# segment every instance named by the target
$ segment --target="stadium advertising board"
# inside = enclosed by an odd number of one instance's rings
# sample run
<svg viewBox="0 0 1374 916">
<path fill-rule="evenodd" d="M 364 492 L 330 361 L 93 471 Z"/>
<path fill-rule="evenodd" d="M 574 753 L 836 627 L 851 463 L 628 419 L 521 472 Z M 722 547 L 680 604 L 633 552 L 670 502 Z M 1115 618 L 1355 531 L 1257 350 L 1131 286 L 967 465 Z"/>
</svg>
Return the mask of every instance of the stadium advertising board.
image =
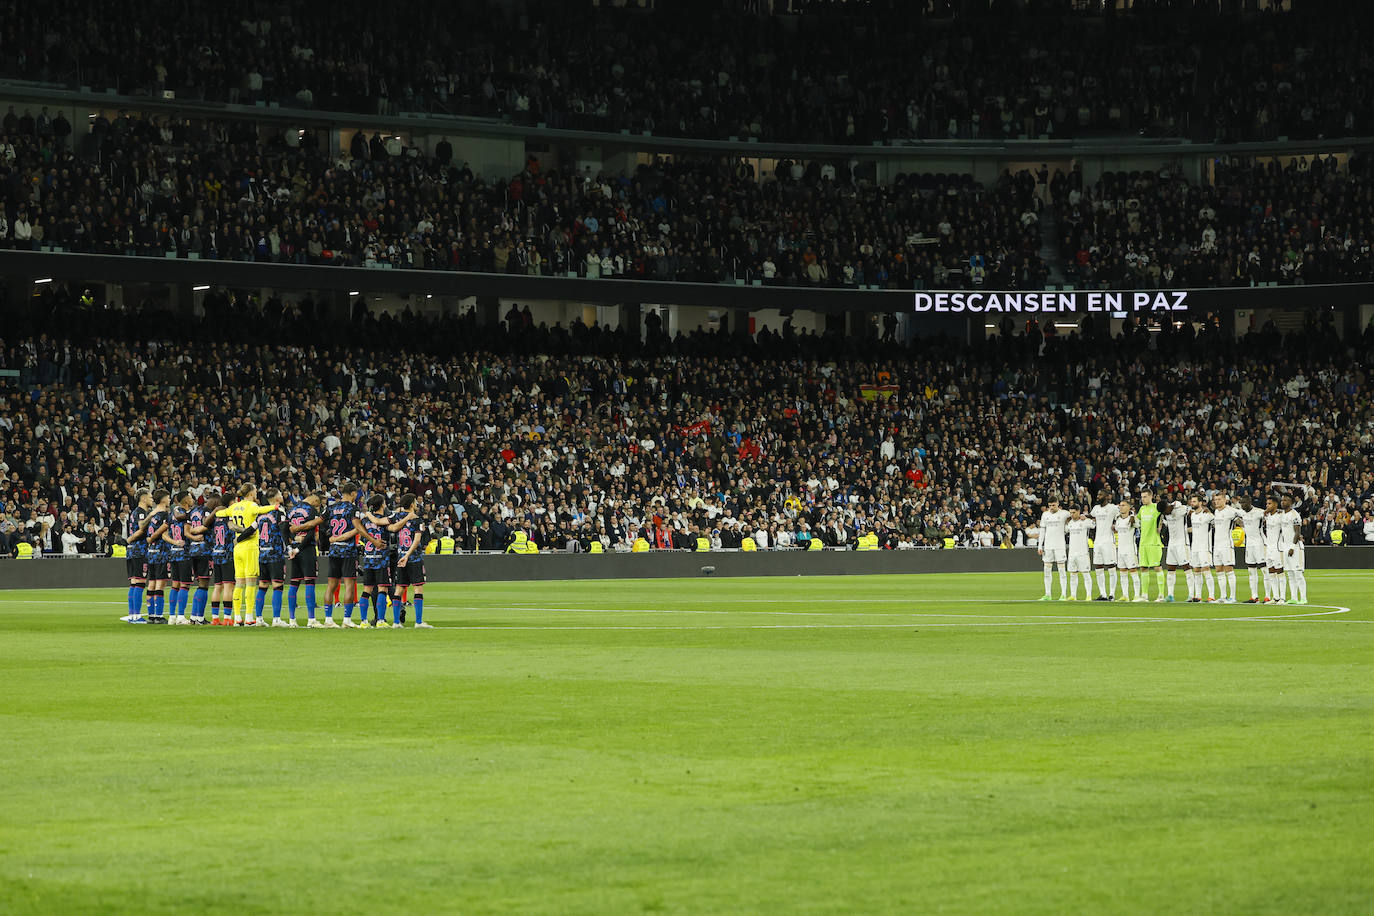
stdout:
<svg viewBox="0 0 1374 916">
<path fill-rule="evenodd" d="M 1190 310 L 1190 292 L 1186 290 L 1163 291 L 1053 291 L 1035 292 L 1013 291 L 958 291 L 918 292 L 914 294 L 915 312 L 957 313 L 961 312 L 982 313 L 1094 313 L 1115 314 L 1131 312 L 1186 312 Z"/>
<path fill-rule="evenodd" d="M 988 290 L 919 291 L 905 294 L 908 298 L 907 309 L 919 315 L 953 314 L 982 315 L 1023 314 L 1084 315 L 1099 314 L 1117 317 L 1202 314 L 1240 309 L 1342 307 L 1374 302 L 1374 288 L 1369 284 L 1313 285 L 1157 290 L 1050 290 L 1044 291 Z"/>
</svg>

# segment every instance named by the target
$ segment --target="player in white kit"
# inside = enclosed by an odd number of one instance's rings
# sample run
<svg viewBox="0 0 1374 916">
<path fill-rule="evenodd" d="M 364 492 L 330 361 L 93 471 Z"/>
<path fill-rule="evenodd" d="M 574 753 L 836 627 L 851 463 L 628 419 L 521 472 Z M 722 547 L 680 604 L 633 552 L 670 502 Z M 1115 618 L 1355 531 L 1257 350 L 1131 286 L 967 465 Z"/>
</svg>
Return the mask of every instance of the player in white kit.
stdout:
<svg viewBox="0 0 1374 916">
<path fill-rule="evenodd" d="M 1266 498 L 1266 509 L 1264 515 L 1264 542 L 1266 569 L 1266 604 L 1283 602 L 1286 593 L 1282 555 L 1280 551 L 1281 524 L 1279 500 L 1277 496 L 1271 495 Z"/>
<path fill-rule="evenodd" d="M 1208 601 L 1215 601 L 1215 582 L 1213 578 L 1211 552 L 1212 543 L 1211 536 L 1212 515 L 1201 496 L 1195 495 L 1190 498 L 1191 511 L 1189 516 L 1191 545 L 1190 544 L 1190 564 L 1193 575 L 1193 587 L 1190 593 L 1189 601 L 1195 603 L 1203 601 L 1202 595 L 1204 583 Z"/>
<path fill-rule="evenodd" d="M 1189 507 L 1181 502 L 1175 501 L 1167 504 L 1162 510 L 1168 538 L 1165 563 L 1166 569 L 1166 601 L 1171 602 L 1175 601 L 1175 590 L 1177 569 L 1184 568 L 1190 599 L 1193 594 L 1193 576 L 1190 566 L 1188 535 Z"/>
<path fill-rule="evenodd" d="M 1242 516 L 1240 509 L 1229 504 L 1228 496 L 1223 493 L 1216 493 L 1213 499 L 1213 536 L 1212 565 L 1216 572 L 1219 603 L 1236 603 L 1235 553 L 1232 529 Z"/>
<path fill-rule="evenodd" d="M 1042 514 L 1040 522 L 1041 534 L 1038 552 L 1043 559 L 1045 592 L 1042 601 L 1053 600 L 1052 587 L 1054 566 L 1058 568 L 1060 583 L 1060 596 L 1062 600 L 1067 594 L 1067 576 L 1066 567 L 1067 557 L 1066 528 L 1071 514 L 1061 508 L 1057 497 L 1051 496 L 1048 500 L 1047 510 Z"/>
<path fill-rule="evenodd" d="M 1250 597 L 1246 603 L 1259 603 L 1263 601 L 1259 588 L 1260 574 L 1265 565 L 1265 548 L 1263 533 L 1264 510 L 1254 504 L 1250 494 L 1245 494 L 1240 497 L 1245 544 L 1244 562 L 1247 567 Z"/>
<path fill-rule="evenodd" d="M 1095 523 L 1083 514 L 1079 507 L 1073 506 L 1070 512 L 1070 519 L 1067 525 L 1068 545 L 1069 601 L 1077 600 L 1078 575 L 1081 574 L 1084 586 L 1086 600 L 1093 600 L 1092 573 L 1089 540 Z"/>
<path fill-rule="evenodd" d="M 1116 591 L 1118 574 L 1113 536 L 1113 523 L 1120 515 L 1118 506 L 1111 502 L 1109 491 L 1103 489 L 1098 495 L 1098 504 L 1093 507 L 1090 513 L 1096 524 L 1093 540 L 1093 560 L 1098 588 L 1098 597 L 1094 600 L 1111 601 Z"/>
<path fill-rule="evenodd" d="M 1139 568 L 1136 532 L 1140 524 L 1131 499 L 1125 499 L 1118 506 L 1118 518 L 1114 520 L 1113 527 L 1116 538 L 1116 545 L 1117 568 L 1120 574 L 1122 600 L 1142 602 L 1147 600 L 1143 592 Z M 1135 598 L 1130 597 L 1134 586 Z"/>
<path fill-rule="evenodd" d="M 1287 576 L 1289 588 L 1289 604 L 1304 605 L 1308 604 L 1305 574 L 1305 549 L 1301 528 L 1302 520 L 1291 497 L 1284 496 L 1281 503 L 1282 509 L 1279 515 L 1280 521 L 1280 551 L 1284 570 Z"/>
</svg>

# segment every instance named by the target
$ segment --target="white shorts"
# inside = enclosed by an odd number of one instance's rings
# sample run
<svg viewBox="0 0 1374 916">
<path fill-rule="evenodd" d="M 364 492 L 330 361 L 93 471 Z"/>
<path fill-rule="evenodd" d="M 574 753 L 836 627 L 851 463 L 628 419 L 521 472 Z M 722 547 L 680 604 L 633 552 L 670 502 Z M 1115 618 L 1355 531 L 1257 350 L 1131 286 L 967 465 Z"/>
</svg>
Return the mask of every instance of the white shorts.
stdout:
<svg viewBox="0 0 1374 916">
<path fill-rule="evenodd" d="M 1044 564 L 1059 563 L 1064 563 L 1066 559 L 1067 553 L 1066 548 L 1058 547 L 1045 547 L 1042 559 Z"/>
<path fill-rule="evenodd" d="M 1180 541 L 1178 542 L 1172 542 L 1167 546 L 1166 564 L 1177 567 L 1185 567 L 1189 565 L 1189 560 L 1188 547 L 1186 543 Z"/>
<path fill-rule="evenodd" d="M 1088 553 L 1084 552 L 1082 553 L 1071 553 L 1068 558 L 1067 569 L 1069 573 L 1085 573 L 1091 571 L 1091 560 Z"/>
<path fill-rule="evenodd" d="M 1291 545 L 1292 555 L 1289 554 L 1288 549 L 1284 549 L 1282 553 L 1283 570 L 1301 571 L 1305 570 L 1305 545 L 1300 543 Z"/>
<path fill-rule="evenodd" d="M 1135 569 L 1139 567 L 1137 552 L 1134 545 L 1127 547 L 1118 547 L 1116 554 L 1116 564 L 1117 568 L 1122 570 Z"/>
<path fill-rule="evenodd" d="M 1113 565 L 1116 561 L 1116 545 L 1109 539 L 1104 539 L 1095 543 L 1093 550 L 1093 564 L 1100 566 L 1108 566 Z"/>
<path fill-rule="evenodd" d="M 1265 551 L 1261 542 L 1252 542 L 1247 539 L 1244 561 L 1247 566 L 1262 566 L 1265 562 Z"/>
<path fill-rule="evenodd" d="M 1228 545 L 1224 547 L 1214 549 L 1212 553 L 1213 566 L 1217 567 L 1226 566 L 1234 567 L 1235 563 L 1235 552 L 1234 547 Z"/>
<path fill-rule="evenodd" d="M 1271 569 L 1283 569 L 1283 564 L 1282 555 L 1278 547 L 1267 547 L 1265 554 L 1265 565 Z"/>
<path fill-rule="evenodd" d="M 1212 559 L 1210 551 L 1194 548 L 1190 553 L 1190 561 L 1189 565 L 1196 569 L 1207 568 L 1212 566 Z"/>
</svg>

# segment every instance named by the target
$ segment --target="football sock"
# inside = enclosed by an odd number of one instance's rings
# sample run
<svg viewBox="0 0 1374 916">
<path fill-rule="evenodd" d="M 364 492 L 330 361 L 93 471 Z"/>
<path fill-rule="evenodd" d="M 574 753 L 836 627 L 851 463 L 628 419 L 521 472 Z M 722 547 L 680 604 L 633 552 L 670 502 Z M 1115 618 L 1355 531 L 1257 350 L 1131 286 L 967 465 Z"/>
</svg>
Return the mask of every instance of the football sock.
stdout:
<svg viewBox="0 0 1374 916">
<path fill-rule="evenodd" d="M 288 595 L 288 601 L 289 613 L 292 620 L 295 620 L 298 603 L 298 595 L 300 587 L 298 583 L 293 582 L 289 588 Z"/>
<path fill-rule="evenodd" d="M 422 594 L 417 594 L 414 599 L 415 617 L 415 622 L 417 625 L 423 622 L 423 614 L 424 600 Z"/>
<path fill-rule="evenodd" d="M 1076 598 L 1078 590 L 1078 576 L 1075 574 L 1069 578 L 1068 587 L 1068 594 L 1070 598 Z M 417 623 L 420 622 L 420 613 L 417 608 Z M 417 607 L 419 602 L 417 597 Z"/>
<path fill-rule="evenodd" d="M 135 612 L 135 598 L 136 590 L 135 586 L 130 585 L 127 591 L 126 600 L 127 613 L 132 616 Z"/>
<path fill-rule="evenodd" d="M 388 601 L 388 597 L 386 591 L 378 591 L 374 598 L 374 617 L 376 621 L 385 621 Z"/>
<path fill-rule="evenodd" d="M 1237 599 L 1237 576 L 1235 571 L 1231 570 L 1226 573 L 1228 596 L 1233 601 Z"/>
<path fill-rule="evenodd" d="M 274 621 L 281 619 L 283 604 L 283 589 L 279 586 L 272 589 L 272 601 L 273 617 Z M 294 609 L 291 616 L 294 620 Z"/>
<path fill-rule="evenodd" d="M 1086 599 L 1091 600 L 1093 596 L 1093 578 L 1091 573 L 1087 572 L 1083 572 L 1081 575 L 1083 580 L 1085 597 Z"/>
<path fill-rule="evenodd" d="M 1209 568 L 1202 573 L 1205 585 L 1207 597 L 1210 601 L 1215 598 L 1216 588 L 1216 584 L 1214 574 Z"/>
<path fill-rule="evenodd" d="M 1287 574 L 1283 570 L 1275 574 L 1276 590 L 1276 600 L 1282 602 L 1286 600 L 1287 590 Z"/>
<path fill-rule="evenodd" d="M 1295 579 L 1298 591 L 1298 601 L 1305 604 L 1307 600 L 1307 585 L 1305 575 L 1305 570 L 1300 569 L 1294 571 Z"/>
<path fill-rule="evenodd" d="M 140 616 L 143 608 L 144 596 L 146 590 L 146 586 L 134 586 L 131 610 L 131 614 L 135 616 Z"/>
<path fill-rule="evenodd" d="M 1221 572 L 1216 572 L 1217 593 L 1216 597 L 1222 601 L 1226 601 L 1226 583 L 1225 574 Z"/>
<path fill-rule="evenodd" d="M 371 595 L 365 593 L 360 596 L 358 605 L 360 612 L 360 620 L 365 623 L 368 621 L 368 617 L 371 599 Z M 352 606 L 348 605 L 346 611 L 346 617 L 351 618 L 352 614 Z"/>
<path fill-rule="evenodd" d="M 205 615 L 205 609 L 208 599 L 208 588 L 204 587 L 198 587 L 195 592 L 193 611 L 193 616 L 199 619 L 203 619 Z"/>
<path fill-rule="evenodd" d="M 1134 572 L 1131 574 L 1132 584 L 1138 598 L 1145 595 L 1142 589 L 1142 575 L 1138 572 Z"/>
<path fill-rule="evenodd" d="M 1166 595 L 1170 597 L 1174 597 L 1176 586 L 1177 574 L 1176 570 L 1168 570 L 1165 574 L 1165 582 L 1164 586 Z"/>
<path fill-rule="evenodd" d="M 1288 593 L 1289 599 L 1296 602 L 1300 599 L 1300 594 L 1298 586 L 1297 571 L 1290 569 L 1285 571 L 1288 584 Z"/>
<path fill-rule="evenodd" d="M 1156 593 L 1157 597 L 1165 595 L 1165 571 L 1162 569 L 1156 569 L 1155 574 Z"/>
<path fill-rule="evenodd" d="M 1044 592 L 1046 596 L 1051 595 L 1052 589 L 1053 570 L 1051 565 L 1045 564 L 1043 568 Z"/>
<path fill-rule="evenodd" d="M 1197 598 L 1197 589 L 1196 574 L 1190 567 L 1185 572 L 1189 599 Z"/>
<path fill-rule="evenodd" d="M 1105 570 L 1098 568 L 1096 571 L 1096 579 L 1099 595 L 1103 596 L 1107 596 L 1106 579 Z"/>
<path fill-rule="evenodd" d="M 220 616 L 221 602 L 217 601 L 211 601 L 210 604 L 212 612 L 212 618 L 217 620 Z"/>
<path fill-rule="evenodd" d="M 1068 585 L 1068 575 L 1063 565 L 1060 565 L 1058 572 L 1059 572 L 1059 577 L 1060 593 L 1061 597 L 1066 593 Z"/>
<path fill-rule="evenodd" d="M 1252 598 L 1256 598 L 1260 597 L 1258 590 L 1258 586 L 1259 574 L 1257 568 L 1251 567 L 1248 571 L 1249 592 Z"/>
<path fill-rule="evenodd" d="M 312 581 L 305 584 L 305 598 L 308 615 L 311 620 L 315 619 L 316 613 L 316 604 L 315 585 Z"/>
<path fill-rule="evenodd" d="M 261 619 L 264 611 L 266 595 L 266 589 L 258 588 L 254 603 L 254 614 L 256 618 Z"/>
<path fill-rule="evenodd" d="M 237 584 L 234 587 L 232 595 L 232 608 L 235 618 L 239 617 L 240 613 L 244 606 L 243 601 L 244 587 Z"/>
<path fill-rule="evenodd" d="M 1109 588 L 1110 588 L 1109 594 L 1114 598 L 1118 595 L 1119 572 L 1114 566 L 1108 569 Z"/>
</svg>

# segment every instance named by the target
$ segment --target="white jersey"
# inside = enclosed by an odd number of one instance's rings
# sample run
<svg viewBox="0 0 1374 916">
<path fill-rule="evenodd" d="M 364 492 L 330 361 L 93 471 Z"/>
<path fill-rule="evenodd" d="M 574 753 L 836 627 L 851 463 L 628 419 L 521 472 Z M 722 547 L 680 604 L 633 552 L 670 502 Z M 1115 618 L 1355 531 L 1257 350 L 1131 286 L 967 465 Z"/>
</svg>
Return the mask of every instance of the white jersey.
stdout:
<svg viewBox="0 0 1374 916">
<path fill-rule="evenodd" d="M 1095 531 L 1093 537 L 1093 564 L 1099 566 L 1110 566 L 1116 562 L 1115 547 L 1112 529 L 1112 522 L 1119 517 L 1119 507 L 1113 504 L 1102 506 L 1095 506 L 1089 511 L 1095 522 Z"/>
<path fill-rule="evenodd" d="M 1186 506 L 1176 503 L 1170 513 L 1165 516 L 1166 526 L 1170 545 L 1178 544 L 1186 546 L 1189 510 Z"/>
<path fill-rule="evenodd" d="M 1112 527 L 1115 520 L 1120 517 L 1120 511 L 1118 506 L 1114 504 L 1092 506 L 1090 514 L 1096 523 L 1096 527 L 1093 539 L 1096 544 L 1111 543 Z"/>
<path fill-rule="evenodd" d="M 1281 534 L 1281 525 L 1280 521 L 1281 513 L 1277 512 L 1264 514 L 1264 543 L 1267 551 L 1277 551 Z"/>
<path fill-rule="evenodd" d="M 1212 544 L 1210 535 L 1213 517 L 1210 511 L 1203 509 L 1190 512 L 1191 536 L 1191 543 L 1194 550 L 1210 552 Z"/>
<path fill-rule="evenodd" d="M 1125 546 L 1135 546 L 1135 530 L 1140 527 L 1138 517 L 1133 514 L 1125 517 L 1120 516 L 1113 522 L 1118 548 Z"/>
<path fill-rule="evenodd" d="M 1295 542 L 1295 532 L 1301 525 L 1301 518 L 1298 512 L 1292 509 L 1278 513 L 1279 525 L 1279 549 L 1284 550 Z"/>
<path fill-rule="evenodd" d="M 1087 556 L 1089 552 L 1088 542 L 1094 525 L 1093 520 L 1081 516 L 1078 520 L 1068 522 L 1067 526 L 1068 540 L 1068 552 L 1070 556 Z"/>
<path fill-rule="evenodd" d="M 1265 515 L 1264 510 L 1258 507 L 1253 507 L 1249 510 L 1242 513 L 1242 520 L 1247 548 L 1253 545 L 1260 545 L 1264 538 L 1262 531 Z"/>
<path fill-rule="evenodd" d="M 1062 509 L 1055 511 L 1047 511 L 1042 514 L 1040 522 L 1041 531 L 1040 545 L 1043 549 L 1063 551 L 1066 545 L 1066 528 L 1070 515 L 1068 511 Z"/>
<path fill-rule="evenodd" d="M 1215 510 L 1213 515 L 1214 551 L 1221 551 L 1233 549 L 1233 542 L 1231 532 L 1234 520 L 1242 517 L 1243 513 L 1235 506 L 1228 505 Z"/>
</svg>

